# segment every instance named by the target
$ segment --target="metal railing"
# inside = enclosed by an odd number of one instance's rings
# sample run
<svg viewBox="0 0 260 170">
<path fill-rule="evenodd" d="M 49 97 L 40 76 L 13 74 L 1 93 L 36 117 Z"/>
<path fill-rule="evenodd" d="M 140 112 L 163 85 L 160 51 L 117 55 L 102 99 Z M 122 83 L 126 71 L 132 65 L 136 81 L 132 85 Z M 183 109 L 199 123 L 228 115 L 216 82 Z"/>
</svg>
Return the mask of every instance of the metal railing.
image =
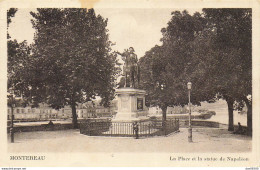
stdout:
<svg viewBox="0 0 260 170">
<path fill-rule="evenodd" d="M 92 120 L 91 119 L 80 122 L 80 133 L 83 134 L 91 136 L 120 136 L 124 137 L 131 136 L 135 136 L 137 137 L 142 136 L 146 137 L 158 135 L 167 135 L 171 133 L 179 130 L 179 120 L 177 119 L 167 120 L 165 124 L 165 128 L 163 128 L 163 124 L 161 120 L 151 120 L 132 122 L 110 122 L 112 121 L 108 119 L 106 120 L 97 120 L 99 119 Z"/>
</svg>

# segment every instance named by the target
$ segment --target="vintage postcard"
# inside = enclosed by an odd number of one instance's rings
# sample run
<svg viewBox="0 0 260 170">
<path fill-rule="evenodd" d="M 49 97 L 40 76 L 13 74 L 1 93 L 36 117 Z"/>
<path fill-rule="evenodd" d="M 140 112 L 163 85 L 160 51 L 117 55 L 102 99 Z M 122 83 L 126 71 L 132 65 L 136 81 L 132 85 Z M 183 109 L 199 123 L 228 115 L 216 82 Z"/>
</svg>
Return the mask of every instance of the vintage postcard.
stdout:
<svg viewBox="0 0 260 170">
<path fill-rule="evenodd" d="M 49 0 L 45 1 L 35 0 L 2 0 L 0 4 L 1 63 L 0 72 L 0 106 L 1 110 L 0 119 L 0 164 L 2 168 L 51 167 L 183 167 L 246 167 L 248 169 L 259 169 L 260 163 L 260 77 L 259 73 L 260 67 L 260 3 L 256 0 L 226 1 L 132 0 Z"/>
</svg>

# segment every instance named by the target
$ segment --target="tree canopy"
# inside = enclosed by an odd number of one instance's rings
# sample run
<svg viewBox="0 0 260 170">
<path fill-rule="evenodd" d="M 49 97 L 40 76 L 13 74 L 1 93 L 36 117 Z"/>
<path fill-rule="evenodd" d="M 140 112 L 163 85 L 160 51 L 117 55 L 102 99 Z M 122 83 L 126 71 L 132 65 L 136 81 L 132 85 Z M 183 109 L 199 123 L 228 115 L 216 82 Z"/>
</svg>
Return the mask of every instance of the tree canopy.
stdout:
<svg viewBox="0 0 260 170">
<path fill-rule="evenodd" d="M 180 105 L 184 105 L 188 103 L 188 99 L 187 82 L 191 81 L 193 83 L 192 103 L 197 105 L 202 100 L 208 100 L 214 97 L 214 92 L 200 87 L 207 83 L 204 78 L 204 70 L 199 68 L 204 64 L 199 62 L 200 58 L 196 56 L 192 56 L 195 54 L 194 45 L 195 47 L 194 41 L 197 35 L 202 31 L 205 24 L 206 23 L 203 17 L 198 13 L 191 15 L 184 11 L 182 12 L 176 11 L 172 13 L 172 17 L 167 27 L 162 29 L 163 38 L 160 40 L 163 42 L 162 46 L 156 46 L 146 53 L 144 57 L 140 59 L 140 63 L 142 70 L 141 81 L 142 79 L 142 87 L 148 91 L 147 99 L 150 104 L 159 106 L 163 111 L 163 119 L 166 120 L 166 110 L 168 106 Z"/>
<path fill-rule="evenodd" d="M 142 87 L 148 91 L 148 95 L 147 99 L 150 104 L 160 106 L 163 111 L 163 116 L 166 120 L 166 106 L 187 104 L 188 100 L 187 89 L 187 82 L 192 82 L 192 92 L 191 103 L 198 104 L 202 101 L 211 101 L 217 98 L 224 98 L 228 102 L 230 117 L 233 116 L 233 105 L 235 101 L 239 102 L 243 100 L 250 105 L 250 101 L 246 97 L 252 93 L 252 80 L 251 27 L 251 9 L 204 9 L 202 14 L 197 12 L 191 15 L 186 11 L 181 12 L 177 11 L 172 12 L 172 17 L 166 28 L 162 28 L 163 37 L 161 46 L 156 46 L 147 52 L 140 60 L 142 71 Z M 230 126 L 233 126 L 233 119 L 230 119 Z M 250 130 L 250 116 L 248 126 Z"/>
<path fill-rule="evenodd" d="M 24 91 L 26 85 L 28 87 L 25 82 L 24 79 L 27 75 L 28 72 L 26 70 L 28 65 L 27 64 L 29 60 L 31 49 L 27 42 L 25 41 L 19 43 L 16 39 L 12 40 L 10 35 L 8 31 L 9 25 L 12 21 L 12 16 L 13 18 L 18 10 L 15 8 L 10 8 L 7 12 L 7 64 L 7 79 L 8 77 L 7 88 L 7 89 L 10 94 L 11 90 L 12 90 L 15 96 L 21 96 L 21 91 Z M 8 96 L 9 98 L 8 102 L 8 106 L 12 106 L 12 104 L 21 104 L 26 107 L 26 102 L 21 100 L 14 100 L 10 98 L 12 96 Z"/>
<path fill-rule="evenodd" d="M 114 96 L 114 90 L 115 82 L 118 71 L 116 56 L 110 49 L 111 43 L 108 38 L 107 20 L 100 16 L 95 14 L 94 9 L 72 9 L 40 8 L 35 12 L 30 12 L 33 17 L 32 21 L 33 27 L 36 31 L 34 38 L 34 42 L 32 46 L 32 55 L 25 70 L 28 71 L 28 75 L 23 81 L 27 83 L 28 93 L 23 93 L 26 97 L 30 96 L 32 101 L 36 103 L 44 102 L 56 109 L 62 108 L 66 105 L 70 105 L 72 109 L 73 121 L 74 127 L 77 128 L 76 104 L 92 100 L 97 96 L 101 96 L 103 105 L 108 105 L 111 100 Z"/>
<path fill-rule="evenodd" d="M 215 51 L 211 54 L 213 59 L 212 60 L 216 63 L 212 70 L 214 70 L 214 82 L 213 86 L 220 95 L 227 101 L 229 108 L 230 119 L 229 128 L 231 130 L 233 130 L 233 106 L 235 101 L 238 102 L 244 101 L 246 103 L 248 110 L 248 130 L 251 134 L 252 124 L 252 117 L 251 100 L 247 97 L 252 94 L 252 23 L 252 13 L 251 9 L 226 9 L 203 9 L 205 17 L 208 21 L 208 27 L 213 33 L 211 37 L 211 41 L 212 47 Z"/>
</svg>

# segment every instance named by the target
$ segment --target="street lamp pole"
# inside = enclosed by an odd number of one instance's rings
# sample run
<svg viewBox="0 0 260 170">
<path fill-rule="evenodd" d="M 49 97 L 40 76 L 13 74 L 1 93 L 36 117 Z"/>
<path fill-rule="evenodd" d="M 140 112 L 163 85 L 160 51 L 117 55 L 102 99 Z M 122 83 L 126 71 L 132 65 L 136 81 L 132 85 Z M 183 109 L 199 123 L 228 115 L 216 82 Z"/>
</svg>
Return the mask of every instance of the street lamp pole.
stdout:
<svg viewBox="0 0 260 170">
<path fill-rule="evenodd" d="M 188 135 L 188 142 L 192 142 L 192 133 L 191 118 L 191 106 L 190 97 L 191 93 L 190 95 L 191 91 L 192 84 L 193 83 L 189 82 L 187 84 L 188 91 L 189 103 L 189 120 Z"/>
</svg>

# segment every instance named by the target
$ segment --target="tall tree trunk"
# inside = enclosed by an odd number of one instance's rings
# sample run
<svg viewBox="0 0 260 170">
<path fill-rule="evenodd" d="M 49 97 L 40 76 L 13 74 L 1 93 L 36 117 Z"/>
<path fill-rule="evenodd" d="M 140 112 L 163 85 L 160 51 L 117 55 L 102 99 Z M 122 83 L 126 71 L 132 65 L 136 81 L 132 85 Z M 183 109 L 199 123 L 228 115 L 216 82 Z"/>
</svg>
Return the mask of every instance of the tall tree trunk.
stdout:
<svg viewBox="0 0 260 170">
<path fill-rule="evenodd" d="M 228 106 L 228 110 L 229 120 L 228 127 L 228 131 L 234 131 L 234 127 L 233 114 L 233 109 L 234 111 L 233 107 L 234 101 L 233 99 L 226 99 Z"/>
<path fill-rule="evenodd" d="M 248 135 L 252 135 L 252 105 L 246 97 L 245 97 L 244 101 L 245 101 L 247 108 L 247 133 Z"/>
<path fill-rule="evenodd" d="M 72 116 L 73 120 L 72 118 L 73 128 L 76 129 L 78 128 L 77 116 L 76 111 L 76 103 L 72 103 L 74 104 L 71 104 L 72 112 Z"/>
<path fill-rule="evenodd" d="M 162 110 L 162 126 L 165 136 L 166 134 L 166 117 L 167 105 L 165 108 L 165 106 L 161 108 Z"/>
</svg>

